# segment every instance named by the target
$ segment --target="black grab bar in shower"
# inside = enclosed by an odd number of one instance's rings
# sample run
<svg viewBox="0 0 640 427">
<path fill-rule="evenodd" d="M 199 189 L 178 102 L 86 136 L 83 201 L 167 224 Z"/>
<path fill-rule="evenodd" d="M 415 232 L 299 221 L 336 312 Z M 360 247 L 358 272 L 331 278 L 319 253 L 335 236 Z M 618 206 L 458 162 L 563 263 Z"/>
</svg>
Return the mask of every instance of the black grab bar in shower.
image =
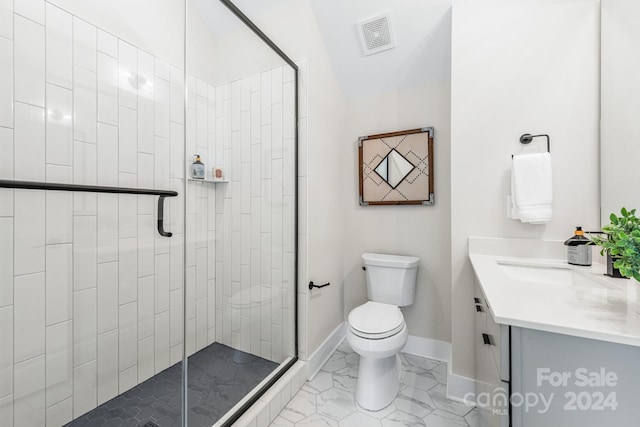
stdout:
<svg viewBox="0 0 640 427">
<path fill-rule="evenodd" d="M 150 189 L 121 187 L 99 186 L 89 185 L 69 184 L 27 181 L 0 180 L 0 188 L 23 189 L 58 191 L 83 192 L 120 194 L 149 195 L 155 195 L 159 196 L 158 203 L 158 214 L 157 225 L 158 233 L 164 237 L 171 237 L 173 233 L 164 231 L 163 210 L 165 197 L 175 197 L 179 194 L 175 191 Z"/>
</svg>

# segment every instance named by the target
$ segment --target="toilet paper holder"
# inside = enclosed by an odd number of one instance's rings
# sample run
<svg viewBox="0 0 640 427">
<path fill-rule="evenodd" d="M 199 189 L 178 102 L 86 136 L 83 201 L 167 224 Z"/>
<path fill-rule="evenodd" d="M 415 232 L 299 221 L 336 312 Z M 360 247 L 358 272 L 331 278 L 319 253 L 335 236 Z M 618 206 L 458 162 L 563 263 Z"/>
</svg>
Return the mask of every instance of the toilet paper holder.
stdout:
<svg viewBox="0 0 640 427">
<path fill-rule="evenodd" d="M 310 290 L 314 288 L 322 288 L 330 285 L 330 282 L 325 283 L 327 284 L 319 285 L 315 285 L 313 281 L 310 281 L 308 286 L 309 290 Z"/>
</svg>

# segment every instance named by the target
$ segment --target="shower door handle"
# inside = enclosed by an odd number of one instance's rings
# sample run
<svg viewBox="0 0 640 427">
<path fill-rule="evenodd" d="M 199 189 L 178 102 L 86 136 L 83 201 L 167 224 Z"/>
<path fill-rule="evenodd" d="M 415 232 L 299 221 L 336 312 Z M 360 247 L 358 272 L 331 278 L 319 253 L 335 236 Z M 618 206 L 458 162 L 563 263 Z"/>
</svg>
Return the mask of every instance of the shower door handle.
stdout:
<svg viewBox="0 0 640 427">
<path fill-rule="evenodd" d="M 171 237 L 173 233 L 169 232 L 164 231 L 164 220 L 163 216 L 164 208 L 164 202 L 165 196 L 160 196 L 158 200 L 158 207 L 157 226 L 158 232 L 161 236 L 166 237 Z"/>
</svg>

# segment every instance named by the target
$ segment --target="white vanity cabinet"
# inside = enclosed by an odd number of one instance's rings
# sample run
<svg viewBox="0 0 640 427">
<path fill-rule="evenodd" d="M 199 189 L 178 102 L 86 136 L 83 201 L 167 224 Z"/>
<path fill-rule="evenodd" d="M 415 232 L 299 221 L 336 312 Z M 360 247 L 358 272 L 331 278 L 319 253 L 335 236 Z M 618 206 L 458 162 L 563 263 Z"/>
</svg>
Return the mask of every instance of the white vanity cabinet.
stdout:
<svg viewBox="0 0 640 427">
<path fill-rule="evenodd" d="M 476 399 L 481 415 L 480 426 L 488 427 L 640 427 L 640 284 L 632 280 L 610 278 L 603 275 L 604 266 L 596 264 L 587 267 L 568 265 L 564 257 L 562 242 L 544 242 L 470 238 L 470 258 L 476 278 L 473 308 L 475 317 L 475 371 L 477 383 Z M 504 253 L 521 253 L 520 258 Z M 508 398 L 502 395 L 507 390 Z"/>
<path fill-rule="evenodd" d="M 487 301 L 480 286 L 476 284 L 473 304 L 475 315 L 475 344 L 476 398 L 482 427 L 600 427 L 604 426 L 627 427 L 639 427 L 638 414 L 640 410 L 640 347 L 495 323 L 490 305 Z"/>
<path fill-rule="evenodd" d="M 637 427 L 640 423 L 638 415 L 640 410 L 640 347 L 511 326 L 511 367 L 512 377 L 511 386 L 512 396 L 511 415 L 513 427 L 561 426 L 566 427 Z"/>
<path fill-rule="evenodd" d="M 480 287 L 476 285 L 474 299 L 475 324 L 474 343 L 476 380 L 475 399 L 480 409 L 480 416 L 483 427 L 509 427 L 509 410 L 508 399 L 510 392 L 509 341 L 509 327 L 497 324 L 491 314 L 491 309 Z"/>
</svg>

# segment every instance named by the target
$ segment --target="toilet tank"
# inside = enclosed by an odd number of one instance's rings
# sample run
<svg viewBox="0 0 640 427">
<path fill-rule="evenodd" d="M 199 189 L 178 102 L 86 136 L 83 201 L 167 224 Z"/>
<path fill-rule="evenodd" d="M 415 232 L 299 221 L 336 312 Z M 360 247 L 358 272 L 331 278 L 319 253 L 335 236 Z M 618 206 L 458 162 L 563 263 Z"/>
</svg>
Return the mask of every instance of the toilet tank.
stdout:
<svg viewBox="0 0 640 427">
<path fill-rule="evenodd" d="M 419 257 L 369 253 L 364 253 L 362 256 L 365 268 L 367 293 L 369 301 L 377 302 L 395 305 L 401 307 L 413 304 L 415 297 L 415 291 L 418 265 L 419 261 Z"/>
</svg>

